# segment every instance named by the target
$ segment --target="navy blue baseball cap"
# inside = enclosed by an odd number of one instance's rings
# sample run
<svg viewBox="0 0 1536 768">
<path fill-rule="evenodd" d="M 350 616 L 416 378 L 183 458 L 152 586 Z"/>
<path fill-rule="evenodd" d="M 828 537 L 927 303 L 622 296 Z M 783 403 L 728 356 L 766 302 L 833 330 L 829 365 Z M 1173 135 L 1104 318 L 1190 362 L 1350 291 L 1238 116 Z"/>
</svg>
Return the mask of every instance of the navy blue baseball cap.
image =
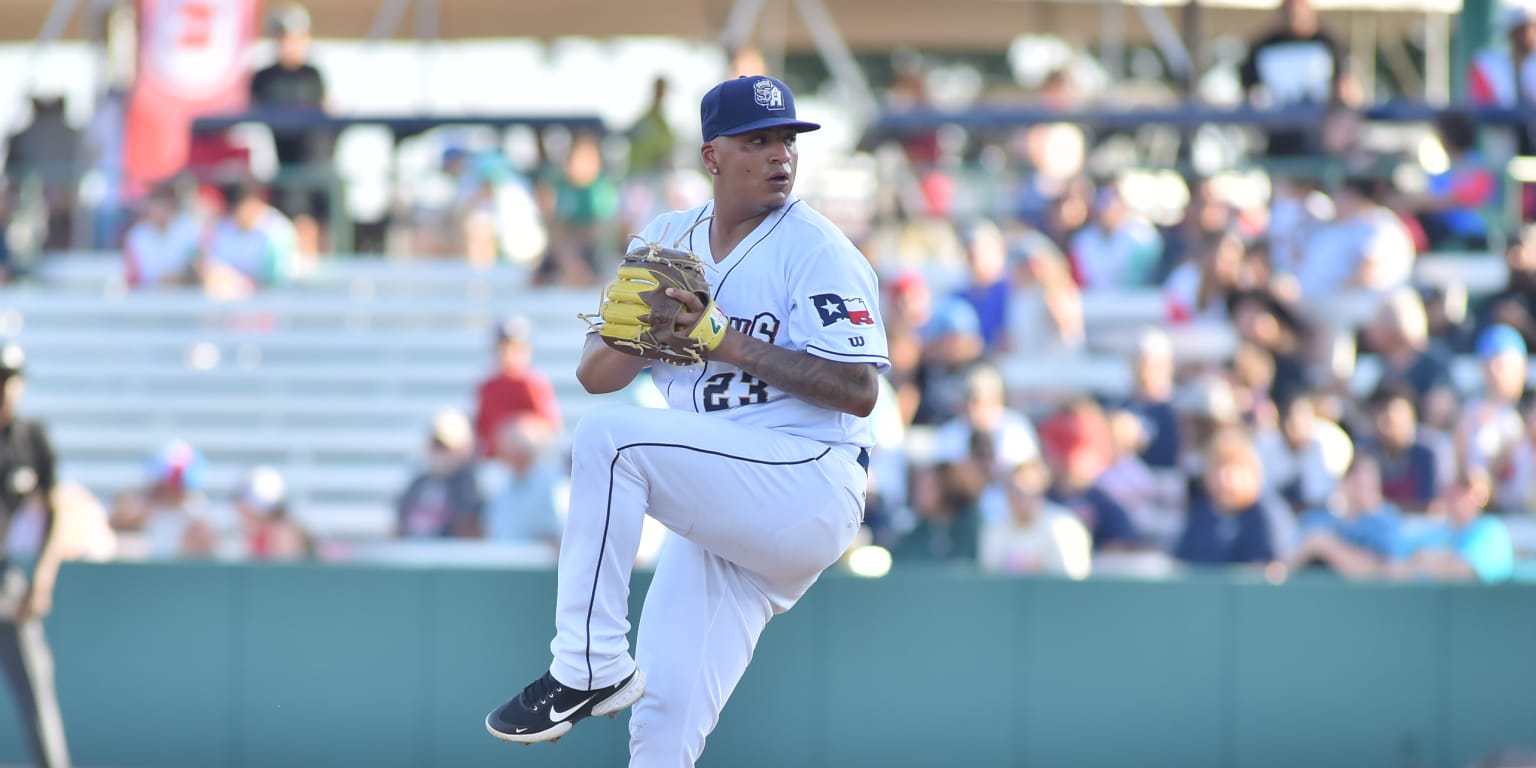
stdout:
<svg viewBox="0 0 1536 768">
<path fill-rule="evenodd" d="M 820 129 L 820 124 L 797 120 L 793 94 L 783 82 L 765 75 L 751 75 L 722 82 L 710 90 L 703 98 L 701 104 L 702 139 L 707 142 L 719 136 L 733 136 L 774 127 L 791 127 L 802 133 Z"/>
</svg>

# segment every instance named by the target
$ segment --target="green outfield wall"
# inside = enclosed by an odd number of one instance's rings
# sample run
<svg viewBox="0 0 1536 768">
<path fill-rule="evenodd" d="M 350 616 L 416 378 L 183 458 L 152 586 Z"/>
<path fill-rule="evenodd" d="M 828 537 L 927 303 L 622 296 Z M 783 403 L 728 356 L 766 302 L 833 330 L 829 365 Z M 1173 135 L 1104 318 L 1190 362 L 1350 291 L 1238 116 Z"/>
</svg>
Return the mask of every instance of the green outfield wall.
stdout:
<svg viewBox="0 0 1536 768">
<path fill-rule="evenodd" d="M 791 613 L 773 620 L 700 765 L 720 768 L 986 766 L 1189 768 L 1371 768 L 1457 766 L 1502 744 L 1536 745 L 1536 587 L 1349 585 L 1322 578 L 1276 586 L 1240 577 L 1165 582 L 1016 580 L 981 576 L 966 570 L 901 568 L 879 581 L 829 574 Z M 330 566 L 125 565 L 66 566 L 48 630 L 57 656 L 60 696 L 77 765 L 176 768 L 352 766 L 623 766 L 626 719 L 585 722 L 558 745 L 516 746 L 497 743 L 483 731 L 482 716 L 547 665 L 555 580 L 551 572 Z M 0 696 L 0 765 L 23 762 L 11 704 Z M 646 581 L 637 576 L 636 609 Z"/>
</svg>

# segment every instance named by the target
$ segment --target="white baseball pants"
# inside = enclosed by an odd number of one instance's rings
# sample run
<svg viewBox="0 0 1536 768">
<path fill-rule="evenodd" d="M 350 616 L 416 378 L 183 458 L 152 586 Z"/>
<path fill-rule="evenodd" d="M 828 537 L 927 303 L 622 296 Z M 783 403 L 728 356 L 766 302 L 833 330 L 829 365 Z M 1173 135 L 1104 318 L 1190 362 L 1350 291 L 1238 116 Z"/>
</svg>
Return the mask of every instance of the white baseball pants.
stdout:
<svg viewBox="0 0 1536 768">
<path fill-rule="evenodd" d="M 638 636 L 638 664 L 646 673 L 647 689 L 631 715 L 630 768 L 684 768 L 693 766 L 728 697 L 746 669 L 760 634 L 770 617 L 787 610 L 852 543 L 863 515 L 866 480 L 856 450 L 695 413 L 641 408 L 615 408 L 585 415 L 575 430 L 570 504 L 560 554 L 552 676 L 569 687 L 590 690 L 618 683 L 637 668 L 627 642 L 629 584 L 646 513 L 670 529 L 646 599 Z"/>
</svg>

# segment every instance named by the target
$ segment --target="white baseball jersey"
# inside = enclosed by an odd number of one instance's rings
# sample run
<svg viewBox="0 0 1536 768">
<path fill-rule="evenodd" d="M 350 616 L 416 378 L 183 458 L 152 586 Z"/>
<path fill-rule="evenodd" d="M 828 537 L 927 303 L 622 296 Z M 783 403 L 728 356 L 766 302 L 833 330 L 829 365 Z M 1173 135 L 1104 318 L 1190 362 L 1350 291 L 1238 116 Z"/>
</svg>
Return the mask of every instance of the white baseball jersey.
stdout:
<svg viewBox="0 0 1536 768">
<path fill-rule="evenodd" d="M 854 448 L 873 443 L 868 420 L 804 402 L 731 365 L 714 362 L 686 368 L 655 364 L 652 376 L 671 408 L 604 408 L 583 416 L 573 435 L 571 496 L 561 547 L 551 675 L 563 685 L 590 692 L 635 676 L 646 688 L 631 717 L 630 768 L 677 768 L 694 765 L 771 616 L 787 610 L 854 541 L 862 519 L 868 479 Z M 712 212 L 712 204 L 661 216 L 643 231 L 642 238 L 691 250 L 702 259 L 715 300 L 737 330 L 781 347 L 832 360 L 889 367 L 873 270 L 845 236 L 807 205 L 792 198 L 717 264 L 709 248 L 709 221 L 683 235 Z M 669 529 L 646 600 L 634 658 L 629 654 L 629 583 L 647 515 Z"/>
<path fill-rule="evenodd" d="M 717 264 L 710 250 L 709 222 L 700 225 L 677 245 L 702 259 L 714 299 L 736 330 L 782 347 L 841 362 L 875 364 L 882 373 L 890 367 L 879 307 L 876 275 L 868 262 L 843 233 L 819 213 L 793 196 L 784 207 L 770 214 L 731 254 Z M 826 443 L 868 447 L 873 443 L 868 420 L 806 402 L 772 386 L 731 365 L 712 361 L 704 365 L 684 368 L 663 364 L 653 365 L 653 379 L 673 409 L 710 413 L 751 426 L 771 428 Z M 713 202 L 691 210 L 661 215 L 642 231 L 641 238 L 670 246 L 690 227 L 713 213 Z"/>
</svg>

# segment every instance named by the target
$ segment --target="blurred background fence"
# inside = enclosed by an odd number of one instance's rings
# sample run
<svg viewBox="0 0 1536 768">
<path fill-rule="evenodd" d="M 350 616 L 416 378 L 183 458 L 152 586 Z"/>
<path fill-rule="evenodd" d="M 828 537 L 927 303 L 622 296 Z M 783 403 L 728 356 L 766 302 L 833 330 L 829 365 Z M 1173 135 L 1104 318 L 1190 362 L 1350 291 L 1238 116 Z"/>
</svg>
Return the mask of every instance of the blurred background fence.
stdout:
<svg viewBox="0 0 1536 768">
<path fill-rule="evenodd" d="M 772 623 L 707 752 L 705 766 L 840 766 L 1034 765 L 1262 768 L 1462 765 L 1529 738 L 1536 705 L 1536 668 L 1526 662 L 1536 634 L 1531 587 L 1477 588 L 1423 584 L 1352 587 L 1320 579 L 1276 587 L 1258 578 L 1214 576 L 1175 583 L 998 579 L 954 569 L 917 566 L 875 581 L 831 574 L 791 612 Z M 599 719 L 554 747 L 515 749 L 483 737 L 479 720 L 515 683 L 508 661 L 539 657 L 547 649 L 554 574 L 499 569 L 165 565 L 74 566 L 66 570 L 53 623 L 61 695 L 76 758 L 83 765 L 180 767 L 481 765 L 586 766 L 620 764 L 628 735 L 622 724 Z M 19 739 L 10 718 L 0 717 L 0 761 L 19 762 Z M 637 611 L 649 578 L 641 575 L 631 600 Z"/>
</svg>

